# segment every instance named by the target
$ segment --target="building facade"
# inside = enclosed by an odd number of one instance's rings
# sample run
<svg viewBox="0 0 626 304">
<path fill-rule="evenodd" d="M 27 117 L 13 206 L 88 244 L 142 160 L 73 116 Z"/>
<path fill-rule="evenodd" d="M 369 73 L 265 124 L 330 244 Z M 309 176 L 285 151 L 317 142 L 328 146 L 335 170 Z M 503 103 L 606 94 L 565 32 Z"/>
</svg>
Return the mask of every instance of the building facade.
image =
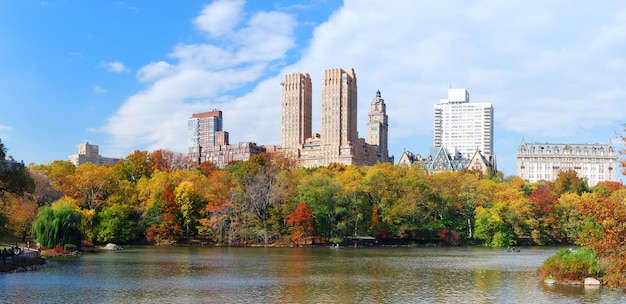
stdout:
<svg viewBox="0 0 626 304">
<path fill-rule="evenodd" d="M 87 141 L 86 143 L 78 145 L 78 154 L 73 154 L 68 156 L 68 160 L 78 167 L 78 166 L 88 162 L 93 163 L 99 165 L 109 164 L 110 165 L 117 163 L 121 159 L 117 158 L 102 157 L 99 153 L 99 146 L 90 144 Z"/>
<path fill-rule="evenodd" d="M 381 92 L 377 90 L 375 98 L 371 101 L 370 110 L 368 117 L 367 136 L 367 143 L 376 147 L 376 153 L 381 162 L 389 162 L 393 163 L 393 159 L 390 159 L 388 151 L 388 117 L 386 113 L 386 107 L 384 100 L 381 96 Z"/>
<path fill-rule="evenodd" d="M 252 142 L 241 142 L 235 145 L 230 145 L 229 140 L 229 133 L 223 130 L 223 123 L 222 112 L 218 110 L 208 111 L 210 112 L 194 113 L 188 120 L 188 155 L 190 159 L 199 164 L 205 162 L 211 162 L 220 168 L 226 167 L 229 163 L 239 161 L 246 161 L 253 155 L 265 152 L 265 147 Z"/>
<path fill-rule="evenodd" d="M 423 157 L 419 154 L 414 154 L 409 151 L 405 151 L 399 159 L 398 165 L 410 166 L 414 163 L 422 164 L 425 168 L 432 172 L 453 171 L 460 171 L 465 169 L 470 170 L 477 170 L 483 173 L 493 173 L 497 172 L 496 164 L 495 160 L 492 156 L 486 155 L 479 151 L 475 151 L 474 155 L 470 158 L 462 157 L 455 157 L 444 147 L 431 147 L 427 157 Z"/>
<path fill-rule="evenodd" d="M 388 161 L 393 158 L 388 156 L 387 143 L 387 117 L 384 102 L 381 97 L 376 105 L 377 113 L 370 113 L 371 126 L 377 125 L 379 132 L 374 145 L 367 140 L 358 137 L 357 124 L 357 78 L 353 68 L 343 68 L 325 70 L 321 88 L 321 132 L 313 134 L 311 130 L 312 107 L 310 78 L 308 74 L 297 74 L 287 75 L 282 83 L 283 89 L 281 100 L 281 144 L 279 148 L 283 152 L 292 154 L 298 161 L 299 165 L 306 167 L 313 167 L 326 166 L 333 163 L 364 165 L 372 165 L 380 161 Z M 379 136 L 384 132 L 384 138 Z"/>
<path fill-rule="evenodd" d="M 587 179 L 588 185 L 592 187 L 600 182 L 609 181 L 616 181 L 617 154 L 614 147 L 610 141 L 606 144 L 566 144 L 544 143 L 526 143 L 523 139 L 517 151 L 517 175 L 523 179 L 533 183 L 541 180 L 554 181 L 561 171 L 573 170 L 577 172 L 578 177 Z"/>
<path fill-rule="evenodd" d="M 280 146 L 285 147 L 291 147 L 290 154 L 295 155 L 307 139 L 311 137 L 312 127 L 312 83 L 309 74 L 298 73 L 285 76 L 284 80 L 281 84 L 283 88 L 281 99 L 281 131 Z"/>
<path fill-rule="evenodd" d="M 460 154 L 463 158 L 471 158 L 477 150 L 487 155 L 493 155 L 493 126 L 494 112 L 491 103 L 469 103 L 470 96 L 466 89 L 454 89 L 450 88 L 448 91 L 448 98 L 439 100 L 441 101 L 434 106 L 434 147 L 446 147 L 450 153 L 456 155 Z"/>
</svg>

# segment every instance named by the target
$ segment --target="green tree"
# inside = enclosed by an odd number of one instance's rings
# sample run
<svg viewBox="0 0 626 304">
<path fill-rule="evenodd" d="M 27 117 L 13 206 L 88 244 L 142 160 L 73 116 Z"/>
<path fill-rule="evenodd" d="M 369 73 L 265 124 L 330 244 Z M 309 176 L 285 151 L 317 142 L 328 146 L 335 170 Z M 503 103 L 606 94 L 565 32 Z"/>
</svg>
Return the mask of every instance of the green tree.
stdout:
<svg viewBox="0 0 626 304">
<path fill-rule="evenodd" d="M 139 215 L 135 209 L 129 206 L 117 203 L 105 207 L 97 216 L 99 224 L 96 234 L 96 240 L 101 243 L 115 242 L 116 243 L 123 243 L 134 240 L 138 237 L 143 230 L 139 223 Z"/>
<path fill-rule="evenodd" d="M 496 203 L 491 207 L 484 207 L 480 206 L 476 208 L 475 231 L 474 236 L 478 239 L 482 240 L 486 246 L 499 247 L 505 247 L 513 245 L 516 243 L 516 236 L 514 235 L 512 227 L 503 220 L 502 213 L 504 212 L 505 208 L 504 204 L 500 203 Z"/>
<path fill-rule="evenodd" d="M 321 236 L 325 236 L 329 238 L 334 236 L 334 228 L 337 221 L 337 212 L 336 208 L 338 197 L 341 190 L 341 186 L 333 177 L 331 173 L 328 169 L 322 168 L 317 171 L 308 179 L 304 180 L 302 184 L 298 187 L 298 198 L 312 208 L 316 231 L 316 235 Z"/>
<path fill-rule="evenodd" d="M 51 206 L 44 206 L 40 208 L 34 223 L 34 230 L 37 239 L 44 247 L 53 248 L 58 245 L 62 246 L 66 244 L 72 244 L 77 246 L 81 245 L 83 235 L 80 228 L 81 224 L 81 214 L 74 203 L 69 201 L 57 201 Z"/>
</svg>

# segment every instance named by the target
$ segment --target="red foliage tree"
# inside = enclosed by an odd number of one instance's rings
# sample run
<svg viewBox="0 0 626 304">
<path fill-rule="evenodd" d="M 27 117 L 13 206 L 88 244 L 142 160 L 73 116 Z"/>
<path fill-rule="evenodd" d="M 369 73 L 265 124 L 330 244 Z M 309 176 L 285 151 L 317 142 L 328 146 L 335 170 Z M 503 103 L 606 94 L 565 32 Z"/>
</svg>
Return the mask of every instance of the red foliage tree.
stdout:
<svg viewBox="0 0 626 304">
<path fill-rule="evenodd" d="M 290 239 L 296 243 L 301 243 L 303 240 L 306 244 L 306 239 L 314 234 L 315 230 L 313 216 L 313 210 L 308 204 L 304 203 L 299 203 L 297 206 L 295 211 L 286 216 L 286 225 L 294 225 L 293 232 Z"/>
<path fill-rule="evenodd" d="M 588 217 L 578 242 L 581 245 L 597 252 L 607 262 L 607 267 L 603 280 L 606 285 L 611 288 L 626 285 L 626 204 L 607 197 L 596 196 L 584 200 L 582 204 L 577 205 L 577 210 Z"/>
</svg>

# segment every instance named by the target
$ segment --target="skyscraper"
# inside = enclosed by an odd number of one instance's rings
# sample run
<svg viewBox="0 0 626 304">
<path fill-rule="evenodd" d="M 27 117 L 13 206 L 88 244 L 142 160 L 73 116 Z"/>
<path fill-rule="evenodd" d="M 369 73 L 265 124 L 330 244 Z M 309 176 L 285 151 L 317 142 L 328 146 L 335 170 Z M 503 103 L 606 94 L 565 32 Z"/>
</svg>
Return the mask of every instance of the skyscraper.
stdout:
<svg viewBox="0 0 626 304">
<path fill-rule="evenodd" d="M 283 89 L 281 97 L 281 140 L 280 149 L 285 153 L 298 159 L 299 165 L 306 167 L 313 167 L 326 166 L 333 163 L 343 164 L 372 165 L 380 161 L 394 161 L 388 156 L 387 143 L 387 119 L 384 102 L 380 97 L 380 92 L 377 93 L 377 100 L 373 104 L 368 125 L 377 130 L 376 136 L 372 135 L 372 143 L 358 137 L 357 126 L 357 81 L 354 69 L 350 68 L 344 69 L 338 68 L 324 71 L 321 90 L 321 132 L 313 134 L 311 130 L 312 105 L 311 98 L 312 87 L 309 74 L 297 74 L 287 75 L 282 83 Z"/>
<path fill-rule="evenodd" d="M 466 89 L 454 89 L 450 88 L 448 91 L 448 98 L 439 100 L 441 101 L 434 106 L 434 147 L 445 147 L 456 157 L 471 158 L 477 150 L 486 155 L 493 156 L 493 108 L 491 103 L 469 103 L 470 96 Z"/>
<path fill-rule="evenodd" d="M 372 100 L 368 117 L 367 139 L 367 143 L 376 147 L 376 151 L 378 159 L 383 162 L 387 162 L 390 161 L 388 153 L 388 117 L 386 113 L 386 106 L 383 99 L 382 99 L 380 91 L 377 91 L 374 99 Z M 391 160 L 392 164 L 393 160 Z"/>
<path fill-rule="evenodd" d="M 311 137 L 312 127 L 312 84 L 309 74 L 297 73 L 296 74 L 286 75 L 284 80 L 281 84 L 283 87 L 281 99 L 281 133 L 280 146 L 289 150 L 290 153 L 295 153 L 300 148 L 307 138 Z"/>
<path fill-rule="evenodd" d="M 338 68 L 334 69 L 325 70 L 322 81 L 321 100 L 321 115 L 322 119 L 321 124 L 321 136 L 323 143 L 321 148 L 322 152 L 322 161 L 325 163 L 337 163 L 352 164 L 357 162 L 352 158 L 356 157 L 352 146 L 358 141 L 357 124 L 357 81 L 355 72 L 353 68 L 345 69 Z"/>
</svg>

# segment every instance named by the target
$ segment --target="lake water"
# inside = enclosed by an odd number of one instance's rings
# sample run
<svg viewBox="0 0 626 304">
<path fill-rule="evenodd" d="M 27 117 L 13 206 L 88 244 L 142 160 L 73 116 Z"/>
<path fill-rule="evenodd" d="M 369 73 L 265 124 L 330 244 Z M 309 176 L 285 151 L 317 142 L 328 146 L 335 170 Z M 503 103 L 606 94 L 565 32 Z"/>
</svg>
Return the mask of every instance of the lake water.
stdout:
<svg viewBox="0 0 626 304">
<path fill-rule="evenodd" d="M 621 303 L 626 303 L 626 296 L 620 291 L 612 291 L 601 288 L 586 288 L 582 286 L 549 286 L 542 283 L 537 276 L 537 269 L 546 258 L 556 253 L 557 247 L 523 247 L 520 253 L 509 253 L 504 250 L 477 247 L 425 248 L 346 248 L 337 250 L 326 248 L 230 248 L 143 246 L 139 247 L 126 247 L 123 251 L 54 258 L 40 271 L 0 275 L 0 302 L 15 303 Z"/>
</svg>

